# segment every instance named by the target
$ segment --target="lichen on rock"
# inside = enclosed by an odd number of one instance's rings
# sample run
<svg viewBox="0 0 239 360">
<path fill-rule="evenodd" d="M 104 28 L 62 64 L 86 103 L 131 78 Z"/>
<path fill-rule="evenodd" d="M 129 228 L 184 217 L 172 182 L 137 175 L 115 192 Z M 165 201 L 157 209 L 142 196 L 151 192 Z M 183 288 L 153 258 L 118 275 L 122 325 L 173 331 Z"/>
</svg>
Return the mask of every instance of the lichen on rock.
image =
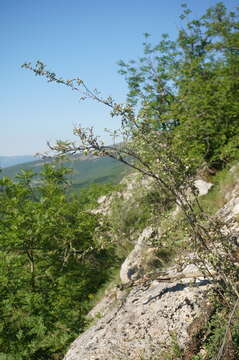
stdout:
<svg viewBox="0 0 239 360">
<path fill-rule="evenodd" d="M 158 356 L 170 347 L 172 340 L 172 336 L 176 337 L 179 346 L 183 348 L 189 345 L 191 340 L 192 324 L 203 315 L 205 320 L 205 306 L 210 306 L 210 302 L 205 302 L 205 297 L 212 285 L 212 281 L 204 278 L 196 273 L 184 273 L 177 274 L 180 279 L 177 280 L 175 276 L 164 281 L 159 278 L 149 280 L 143 279 L 136 281 L 133 286 L 122 290 L 118 293 L 113 305 L 108 312 L 74 342 L 66 355 L 65 360 L 91 360 L 124 359 L 131 360 L 140 359 L 140 356 L 147 360 L 152 359 L 153 354 Z"/>
</svg>

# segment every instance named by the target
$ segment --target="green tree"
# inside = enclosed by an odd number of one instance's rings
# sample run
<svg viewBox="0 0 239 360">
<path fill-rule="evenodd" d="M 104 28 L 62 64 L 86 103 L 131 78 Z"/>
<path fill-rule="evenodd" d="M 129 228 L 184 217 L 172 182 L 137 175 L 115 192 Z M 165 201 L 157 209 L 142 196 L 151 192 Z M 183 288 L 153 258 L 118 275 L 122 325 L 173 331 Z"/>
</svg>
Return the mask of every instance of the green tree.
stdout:
<svg viewBox="0 0 239 360">
<path fill-rule="evenodd" d="M 66 347 L 78 334 L 85 327 L 85 317 L 90 305 L 90 296 L 96 292 L 102 283 L 106 281 L 115 258 L 112 250 L 100 249 L 93 237 L 94 231 L 98 224 L 98 218 L 82 209 L 77 199 L 69 199 L 69 195 L 65 194 L 66 181 L 64 176 L 67 170 L 48 166 L 43 167 L 40 185 L 34 185 L 34 174 L 30 172 L 22 172 L 18 177 L 18 181 L 14 182 L 8 178 L 1 178 L 0 184 L 0 283 L 0 355 L 7 359 L 62 359 Z"/>
<path fill-rule="evenodd" d="M 228 13 L 223 3 L 218 3 L 215 7 L 208 9 L 204 15 L 199 18 L 187 22 L 184 27 L 180 30 L 176 41 L 171 41 L 165 34 L 157 46 L 152 46 L 148 41 L 148 33 L 144 45 L 144 56 L 137 61 L 131 61 L 127 63 L 120 61 L 120 73 L 124 75 L 129 86 L 128 101 L 134 106 L 139 104 L 139 122 L 146 122 L 148 131 L 150 122 L 157 130 L 171 130 L 176 153 L 184 151 L 183 155 L 191 161 L 196 161 L 198 165 L 205 162 L 212 166 L 221 166 L 234 158 L 238 158 L 238 142 L 239 116 L 238 95 L 239 83 L 238 79 L 239 59 L 239 16 L 238 9 Z M 190 10 L 184 5 L 182 20 L 188 17 Z"/>
</svg>

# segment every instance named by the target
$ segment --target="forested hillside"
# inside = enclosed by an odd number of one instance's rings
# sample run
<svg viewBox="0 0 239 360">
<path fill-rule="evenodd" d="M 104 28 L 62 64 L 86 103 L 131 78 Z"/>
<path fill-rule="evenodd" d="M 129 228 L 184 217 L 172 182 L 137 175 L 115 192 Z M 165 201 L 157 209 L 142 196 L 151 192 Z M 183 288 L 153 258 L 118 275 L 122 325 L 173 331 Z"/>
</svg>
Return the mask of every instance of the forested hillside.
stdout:
<svg viewBox="0 0 239 360">
<path fill-rule="evenodd" d="M 31 162 L 35 160 L 34 156 L 28 155 L 22 156 L 0 156 L 0 168 L 3 168 L 16 165 L 16 164 L 20 164 L 28 162 Z"/>
<path fill-rule="evenodd" d="M 115 160 L 108 157 L 106 158 L 97 158 L 93 157 L 86 159 L 72 157 L 71 159 L 59 161 L 53 165 L 59 167 L 67 167 L 73 170 L 71 172 L 69 175 L 71 186 L 71 190 L 77 192 L 81 188 L 87 187 L 92 184 L 117 184 L 122 178 L 129 170 L 125 165 Z M 4 168 L 0 174 L 1 177 L 5 176 L 9 177 L 13 179 L 21 170 L 32 170 L 34 173 L 39 174 L 43 168 L 44 164 L 51 163 L 54 159 L 50 160 L 40 160 L 26 163 Z M 39 181 L 38 175 L 35 179 L 35 181 Z"/>
<path fill-rule="evenodd" d="M 150 34 L 145 34 L 143 54 L 139 59 L 119 62 L 120 72 L 125 78 L 129 89 L 126 103 L 119 104 L 111 97 L 102 97 L 98 91 L 92 91 L 81 78 L 64 79 L 49 71 L 42 62 L 24 64 L 23 68 L 30 69 L 35 75 L 44 77 L 49 81 L 68 87 L 82 97 L 96 101 L 109 109 L 111 116 L 122 119 L 118 134 L 121 141 L 119 145 L 107 145 L 102 142 L 92 128 L 75 127 L 74 132 L 79 142 L 59 141 L 49 149 L 58 157 L 68 154 L 92 155 L 104 158 L 91 160 L 92 170 L 85 160 L 75 167 L 81 177 L 77 182 L 66 168 L 48 165 L 39 169 L 36 178 L 33 171 L 22 171 L 16 181 L 3 176 L 0 181 L 0 359 L 13 360 L 45 359 L 61 360 L 73 339 L 90 325 L 86 315 L 100 296 L 100 291 L 114 280 L 121 289 L 118 277 L 119 267 L 146 227 L 153 226 L 151 241 L 156 255 L 149 267 L 149 272 L 155 276 L 181 255 L 186 263 L 188 255 L 207 281 L 215 285 L 207 301 L 211 303 L 213 310 L 208 320 L 208 328 L 199 328 L 200 347 L 205 342 L 204 353 L 199 352 L 199 345 L 195 346 L 188 355 L 178 346 L 175 334 L 171 333 L 171 351 L 159 355 L 154 351 L 145 360 L 208 359 L 239 359 L 238 309 L 239 298 L 238 237 L 238 219 L 220 215 L 220 209 L 229 200 L 221 187 L 236 186 L 236 181 L 228 170 L 239 158 L 239 8 L 229 12 L 223 3 L 219 3 L 195 20 L 186 5 L 183 4 L 182 25 L 174 42 L 165 33 L 157 45 L 150 44 Z M 68 183 L 71 179 L 76 187 L 118 178 L 124 164 L 139 174 L 139 188 L 130 185 L 91 187 L 78 197 L 69 194 Z M 200 178 L 213 182 L 216 190 L 207 198 L 200 198 L 195 180 Z M 109 197 L 108 211 L 91 211 L 97 204 L 97 197 L 113 192 Z M 230 200 L 236 201 L 239 193 L 231 191 Z M 128 293 L 133 285 L 132 281 L 119 308 L 121 310 Z M 128 353 L 122 354 L 116 360 L 127 359 Z M 176 282 L 175 287 L 181 291 L 185 288 Z"/>
</svg>

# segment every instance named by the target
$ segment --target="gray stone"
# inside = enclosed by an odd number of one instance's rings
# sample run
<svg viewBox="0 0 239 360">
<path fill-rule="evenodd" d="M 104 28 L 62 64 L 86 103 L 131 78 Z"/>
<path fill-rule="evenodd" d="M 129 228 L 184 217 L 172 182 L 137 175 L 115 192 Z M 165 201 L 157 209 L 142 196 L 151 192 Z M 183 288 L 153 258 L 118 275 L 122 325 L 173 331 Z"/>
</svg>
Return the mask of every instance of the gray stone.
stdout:
<svg viewBox="0 0 239 360">
<path fill-rule="evenodd" d="M 148 248 L 149 249 L 147 242 L 149 240 L 153 233 L 153 231 L 152 227 L 149 227 L 145 229 L 144 230 L 141 235 L 140 235 L 134 248 L 122 264 L 120 272 L 120 278 L 122 283 L 124 284 L 133 280 L 135 280 L 141 277 L 143 273 L 143 269 L 145 265 L 145 260 L 144 262 L 145 255 L 145 251 L 146 253 Z"/>
<path fill-rule="evenodd" d="M 199 192 L 199 196 L 206 195 L 213 185 L 214 184 L 205 181 L 201 179 L 197 179 L 199 180 L 195 180 L 194 184 L 197 188 Z"/>
<path fill-rule="evenodd" d="M 181 274 L 182 280 L 166 281 L 162 281 L 155 279 L 151 281 L 146 281 L 138 280 L 133 287 L 119 292 L 114 301 L 108 309 L 103 315 L 92 327 L 76 339 L 65 356 L 64 360 L 134 360 L 143 358 L 147 360 L 151 359 L 154 352 L 157 356 L 170 346 L 172 342 L 172 333 L 177 340 L 178 345 L 183 348 L 190 345 L 191 330 L 195 321 L 197 321 L 210 307 L 209 303 L 204 300 L 212 284 L 207 280 L 195 277 L 195 282 L 194 286 L 186 274 Z"/>
</svg>

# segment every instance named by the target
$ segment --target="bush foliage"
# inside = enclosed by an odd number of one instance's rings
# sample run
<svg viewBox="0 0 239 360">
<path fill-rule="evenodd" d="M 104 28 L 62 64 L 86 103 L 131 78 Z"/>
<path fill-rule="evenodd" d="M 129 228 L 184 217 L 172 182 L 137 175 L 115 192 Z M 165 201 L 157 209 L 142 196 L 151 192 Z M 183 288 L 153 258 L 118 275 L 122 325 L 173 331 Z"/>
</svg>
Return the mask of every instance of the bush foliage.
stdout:
<svg viewBox="0 0 239 360">
<path fill-rule="evenodd" d="M 48 165 L 44 167 L 41 176 L 41 182 L 38 186 L 34 185 L 34 174 L 30 172 L 22 172 L 18 177 L 18 182 L 14 182 L 8 178 L 1 178 L 0 183 L 0 296 L 0 356 L 5 359 L 62 359 L 65 348 L 79 333 L 85 326 L 85 317 L 90 305 L 90 298 L 107 279 L 115 261 L 114 251 L 110 249 L 100 249 L 94 238 L 94 232 L 99 223 L 98 217 L 84 210 L 78 198 L 71 199 L 65 192 L 67 184 L 64 177 L 68 171 L 64 168 L 58 169 Z"/>
</svg>

